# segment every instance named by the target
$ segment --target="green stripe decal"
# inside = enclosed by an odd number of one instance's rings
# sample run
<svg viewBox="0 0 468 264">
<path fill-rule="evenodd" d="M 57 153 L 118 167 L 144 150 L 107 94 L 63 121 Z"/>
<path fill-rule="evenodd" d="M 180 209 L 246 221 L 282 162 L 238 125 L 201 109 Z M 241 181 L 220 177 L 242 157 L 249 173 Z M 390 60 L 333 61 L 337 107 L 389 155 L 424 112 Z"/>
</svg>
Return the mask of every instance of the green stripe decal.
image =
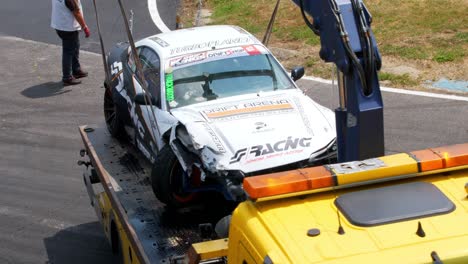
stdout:
<svg viewBox="0 0 468 264">
<path fill-rule="evenodd" d="M 169 103 L 170 102 L 174 101 L 174 91 L 173 74 L 171 73 L 169 73 L 165 75 L 166 96 L 166 99 Z"/>
</svg>

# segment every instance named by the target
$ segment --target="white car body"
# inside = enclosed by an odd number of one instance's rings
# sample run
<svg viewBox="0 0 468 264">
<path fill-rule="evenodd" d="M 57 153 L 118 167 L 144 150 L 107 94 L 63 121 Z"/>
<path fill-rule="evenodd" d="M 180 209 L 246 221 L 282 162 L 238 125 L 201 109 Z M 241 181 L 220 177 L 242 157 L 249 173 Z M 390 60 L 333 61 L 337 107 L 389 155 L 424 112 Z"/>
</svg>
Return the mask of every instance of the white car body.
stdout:
<svg viewBox="0 0 468 264">
<path fill-rule="evenodd" d="M 237 170 L 248 173 L 284 165 L 304 160 L 312 159 L 326 151 L 325 147 L 335 140 L 334 120 L 332 112 L 316 103 L 298 89 L 288 90 L 238 96 L 196 104 L 176 109 L 171 112 L 186 128 L 201 155 L 204 164 L 213 164 L 212 170 Z"/>
<path fill-rule="evenodd" d="M 154 122 L 151 133 L 158 150 L 164 146 L 161 136 L 170 134 L 169 144 L 189 176 L 193 165 L 203 169 L 202 181 L 209 175 L 226 176 L 228 171 L 238 171 L 245 175 L 255 175 L 255 172 L 274 169 L 281 166 L 301 162 L 302 166 L 329 151 L 335 143 L 336 137 L 334 115 L 332 111 L 316 103 L 299 89 L 269 50 L 252 35 L 239 27 L 231 26 L 208 26 L 178 30 L 160 34 L 146 38 L 136 43 L 137 48 L 145 46 L 154 50 L 159 56 L 161 68 L 161 96 L 167 103 L 161 105 L 160 110 L 153 106 L 142 106 L 146 123 Z M 184 78 L 174 76 L 179 69 L 211 62 L 217 62 L 228 57 L 233 63 L 257 55 L 266 55 L 272 69 L 268 71 L 247 70 L 253 77 L 247 86 L 261 86 L 263 81 L 256 80 L 272 78 L 275 88 L 264 89 L 256 88 L 249 92 L 250 87 L 243 86 L 230 91 L 235 87 L 232 80 L 225 85 L 233 85 L 221 98 L 214 94 L 215 101 L 207 97 L 201 79 L 194 81 L 195 85 L 190 86 L 185 81 L 178 85 L 176 81 Z M 212 75 L 207 74 L 204 84 L 210 89 L 214 81 L 224 81 L 223 76 L 213 81 L 207 79 Z M 137 142 L 137 147 L 148 156 L 150 151 Z M 278 84 L 287 83 L 287 89 L 276 89 Z M 197 155 L 198 159 L 188 158 L 187 151 Z M 276 76 L 272 66 L 276 66 L 282 76 Z M 203 97 L 196 89 L 203 86 Z M 247 92 L 235 93 L 245 88 Z M 152 111 L 156 121 L 150 117 Z M 191 86 L 184 91 L 181 87 Z M 138 84 L 134 88 L 141 91 Z M 334 156 L 337 148 L 333 148 Z"/>
</svg>

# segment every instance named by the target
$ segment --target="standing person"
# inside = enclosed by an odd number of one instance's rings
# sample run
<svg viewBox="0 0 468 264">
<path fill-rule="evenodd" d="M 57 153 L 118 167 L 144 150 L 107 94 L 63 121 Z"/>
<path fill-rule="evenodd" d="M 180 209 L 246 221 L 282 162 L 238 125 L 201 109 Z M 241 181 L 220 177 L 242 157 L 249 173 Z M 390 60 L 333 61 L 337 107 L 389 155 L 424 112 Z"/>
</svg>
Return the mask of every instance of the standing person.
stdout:
<svg viewBox="0 0 468 264">
<path fill-rule="evenodd" d="M 85 77 L 89 74 L 82 70 L 79 60 L 79 50 L 80 46 L 79 37 L 79 31 L 83 30 L 87 39 L 90 35 L 90 31 L 85 22 L 82 11 L 81 0 L 52 0 L 52 6 L 51 27 L 55 29 L 62 42 L 62 81 L 64 86 L 80 84 L 82 82 L 76 79 Z"/>
</svg>

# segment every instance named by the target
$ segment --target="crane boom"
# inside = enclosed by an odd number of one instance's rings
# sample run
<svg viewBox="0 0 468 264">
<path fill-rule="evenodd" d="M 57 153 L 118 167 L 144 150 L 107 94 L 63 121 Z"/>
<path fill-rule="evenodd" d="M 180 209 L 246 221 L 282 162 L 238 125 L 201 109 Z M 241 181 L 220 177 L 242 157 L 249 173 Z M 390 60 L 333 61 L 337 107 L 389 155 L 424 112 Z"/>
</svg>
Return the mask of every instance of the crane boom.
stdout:
<svg viewBox="0 0 468 264">
<path fill-rule="evenodd" d="M 338 148 L 338 162 L 361 160 L 384 155 L 384 138 L 383 105 L 377 73 L 381 65 L 381 59 L 371 27 L 372 17 L 361 0 L 291 0 L 300 7 L 306 23 L 312 31 L 320 37 L 321 47 L 320 56 L 323 61 L 334 63 L 338 70 L 338 81 L 340 88 L 340 106 L 335 110 Z M 313 22 L 309 21 L 306 14 L 313 18 Z"/>
</svg>

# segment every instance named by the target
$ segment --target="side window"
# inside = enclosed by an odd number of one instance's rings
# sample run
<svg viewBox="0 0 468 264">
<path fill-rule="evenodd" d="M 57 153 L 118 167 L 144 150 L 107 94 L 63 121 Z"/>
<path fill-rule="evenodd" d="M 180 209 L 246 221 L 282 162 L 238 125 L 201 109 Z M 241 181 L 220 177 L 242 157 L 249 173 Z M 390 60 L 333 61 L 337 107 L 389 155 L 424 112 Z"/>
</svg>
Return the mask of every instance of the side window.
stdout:
<svg viewBox="0 0 468 264">
<path fill-rule="evenodd" d="M 143 71 L 150 69 L 159 69 L 160 67 L 160 63 L 159 56 L 151 49 L 147 47 L 144 47 L 139 53 L 139 57 L 141 61 L 143 69 Z"/>
<path fill-rule="evenodd" d="M 146 81 L 151 94 L 156 100 L 158 108 L 160 106 L 161 89 L 160 84 L 160 61 L 159 57 L 156 52 L 151 49 L 147 47 L 143 47 L 139 52 L 139 56 L 142 66 L 143 73 Z"/>
<path fill-rule="evenodd" d="M 128 66 L 133 73 L 137 72 L 136 71 L 136 66 L 133 56 L 132 52 L 130 51 L 128 54 L 128 60 L 127 62 Z M 137 53 L 140 54 L 141 52 L 141 48 L 137 48 Z"/>
</svg>

